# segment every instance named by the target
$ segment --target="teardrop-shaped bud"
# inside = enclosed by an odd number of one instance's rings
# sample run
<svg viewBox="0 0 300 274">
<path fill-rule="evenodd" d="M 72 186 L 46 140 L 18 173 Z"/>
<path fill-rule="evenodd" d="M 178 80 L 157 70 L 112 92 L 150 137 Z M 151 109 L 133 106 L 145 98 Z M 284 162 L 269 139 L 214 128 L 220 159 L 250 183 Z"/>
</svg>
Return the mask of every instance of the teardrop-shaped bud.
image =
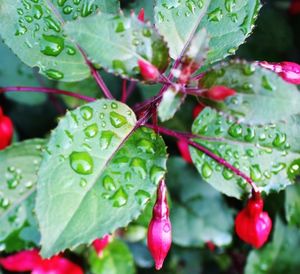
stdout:
<svg viewBox="0 0 300 274">
<path fill-rule="evenodd" d="M 272 222 L 267 212 L 263 212 L 263 200 L 256 197 L 257 198 L 251 198 L 248 202 L 246 206 L 243 210 L 239 212 L 235 220 L 235 230 L 237 234 L 242 240 L 256 248 L 261 248 L 267 240 L 271 231 L 272 226 Z"/>
<path fill-rule="evenodd" d="M 225 86 L 215 86 L 211 88 L 204 94 L 209 98 L 209 99 L 217 101 L 222 101 L 226 99 L 227 97 L 231 96 L 236 95 L 236 91 Z"/>
<path fill-rule="evenodd" d="M 171 246 L 172 238 L 171 224 L 169 216 L 169 211 L 166 194 L 166 185 L 163 179 L 158 186 L 157 195 L 157 199 L 155 204 L 153 208 L 153 216 L 148 228 L 147 242 L 148 248 L 155 262 L 155 268 L 158 270 L 162 268 L 165 259 Z"/>
<path fill-rule="evenodd" d="M 0 150 L 6 148 L 11 143 L 13 135 L 13 124 L 11 120 L 8 116 L 5 116 L 2 112 L 1 107 L 0 110 Z"/>
<path fill-rule="evenodd" d="M 138 20 L 140 20 L 142 22 L 146 21 L 145 20 L 145 13 L 144 8 L 141 8 L 141 9 L 138 14 Z"/>
<path fill-rule="evenodd" d="M 178 148 L 181 155 L 184 160 L 189 163 L 192 163 L 192 160 L 189 149 L 189 146 L 187 142 L 183 140 L 179 140 L 177 143 Z"/>
<path fill-rule="evenodd" d="M 149 81 L 156 81 L 159 77 L 160 73 L 159 71 L 154 65 L 147 61 L 142 59 L 140 59 L 139 61 L 138 59 L 138 64 L 140 71 L 141 74 L 144 79 L 144 80 Z"/>
<path fill-rule="evenodd" d="M 206 106 L 202 104 L 198 104 L 193 110 L 193 118 L 195 119 L 199 114 L 205 107 Z"/>
<path fill-rule="evenodd" d="M 107 234 L 108 235 L 105 235 L 101 238 L 99 238 L 93 241 L 93 246 L 99 257 L 102 257 L 104 249 L 106 248 L 109 243 L 111 239 L 111 236 Z"/>
</svg>

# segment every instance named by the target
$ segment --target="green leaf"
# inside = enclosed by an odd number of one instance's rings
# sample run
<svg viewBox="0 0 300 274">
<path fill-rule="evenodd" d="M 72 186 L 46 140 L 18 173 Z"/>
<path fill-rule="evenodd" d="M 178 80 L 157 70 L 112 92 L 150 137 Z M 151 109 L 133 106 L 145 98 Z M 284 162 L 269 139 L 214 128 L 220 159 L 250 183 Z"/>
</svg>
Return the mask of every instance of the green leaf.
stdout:
<svg viewBox="0 0 300 274">
<path fill-rule="evenodd" d="M 204 27 L 207 31 L 211 39 L 209 45 L 210 48 L 206 64 L 212 63 L 224 58 L 228 55 L 234 53 L 239 45 L 243 43 L 250 33 L 253 27 L 254 21 L 260 7 L 259 0 L 250 1 L 246 0 L 237 1 L 231 0 L 211 0 L 197 1 L 193 0 L 179 1 L 175 0 L 171 1 L 161 0 L 156 0 L 155 13 L 156 26 L 167 41 L 170 48 L 170 54 L 173 59 L 177 58 L 189 40 L 193 38 L 193 31 L 195 34 Z"/>
<path fill-rule="evenodd" d="M 288 187 L 285 192 L 285 210 L 286 218 L 289 224 L 295 226 L 300 227 L 300 186 L 298 182 L 296 185 Z M 299 169 L 300 167 L 300 161 L 298 167 Z"/>
<path fill-rule="evenodd" d="M 46 141 L 39 139 L 33 139 L 15 144 L 0 152 L 0 220 L 1 224 L 0 231 L 0 245 L 8 252 L 18 250 L 30 247 L 34 244 L 38 244 L 39 236 L 37 230 L 37 226 L 32 211 L 34 207 L 35 187 L 37 179 L 37 173 L 41 161 L 42 147 Z"/>
<path fill-rule="evenodd" d="M 164 122 L 170 119 L 174 116 L 176 112 L 179 108 L 184 99 L 184 95 L 183 97 L 181 93 L 175 91 L 171 88 L 169 88 L 163 95 L 162 100 L 158 107 L 158 114 L 161 121 Z"/>
<path fill-rule="evenodd" d="M 138 20 L 134 14 L 127 18 L 121 14 L 117 16 L 99 13 L 97 15 L 67 23 L 65 27 L 66 32 L 80 44 L 87 53 L 89 57 L 93 62 L 103 67 L 109 71 L 124 77 L 139 78 L 138 59 L 147 59 L 160 70 L 164 70 L 167 66 L 169 61 L 168 50 L 166 44 L 156 31 L 150 24 L 146 24 Z"/>
<path fill-rule="evenodd" d="M 203 246 L 206 242 L 210 241 L 219 246 L 231 244 L 232 239 L 233 213 L 226 204 L 221 194 L 208 185 L 200 178 L 195 169 L 181 158 L 177 157 L 169 158 L 168 165 L 167 183 L 173 198 L 173 206 L 171 212 L 171 218 L 173 230 L 173 242 L 179 245 L 187 247 L 196 247 Z"/>
<path fill-rule="evenodd" d="M 231 164 L 252 178 L 252 179 L 263 193 L 268 194 L 275 191 L 277 192 L 283 189 L 294 181 L 300 159 L 300 142 L 295 142 L 295 138 L 299 140 L 299 134 L 293 135 L 300 132 L 300 127 L 284 125 L 277 125 L 251 126 L 236 122 L 223 116 L 210 108 L 204 109 L 193 123 L 192 132 L 200 137 L 193 140 L 205 147 Z M 190 148 L 192 159 L 203 178 L 205 180 L 218 190 L 229 196 L 240 198 L 249 193 L 250 188 L 247 182 L 200 151 L 194 148 Z"/>
<path fill-rule="evenodd" d="M 300 239 L 300 233 L 298 229 L 286 227 L 278 217 L 276 220 L 275 231 L 273 237 L 273 241 L 265 246 L 265 247 L 258 250 L 253 250 L 248 257 L 246 266 L 245 270 L 245 274 L 283 274 L 281 273 L 297 274 L 299 273 L 300 263 L 300 257 L 296 255 L 299 251 Z"/>
<path fill-rule="evenodd" d="M 7 86 L 40 86 L 36 78 L 34 77 L 33 70 L 29 68 L 18 59 L 11 51 L 8 47 L 4 45 L 2 41 L 0 41 L 0 54 L 1 58 L 0 77 L 0 86 L 4 87 Z M 26 93 L 28 94 L 18 92 L 16 93 L 12 93 L 8 92 L 10 93 L 5 93 L 5 96 L 10 99 L 18 102 L 30 105 L 35 105 L 43 103 L 47 97 L 45 94 L 37 93 Z"/>
<path fill-rule="evenodd" d="M 114 240 L 103 250 L 103 255 L 100 259 L 97 254 L 94 250 L 91 250 L 89 254 L 89 261 L 91 268 L 91 272 L 95 274 L 132 274 L 136 273 L 134 263 L 133 257 L 130 251 L 125 243 L 119 240 Z"/>
<path fill-rule="evenodd" d="M 145 207 L 147 202 L 155 192 L 158 182 L 164 177 L 166 160 L 166 150 L 163 140 L 150 129 L 143 127 L 136 129 L 136 119 L 132 110 L 122 103 L 103 99 L 83 106 L 66 114 L 52 134 L 39 172 L 38 191 L 36 209 L 42 236 L 42 255 L 48 257 L 64 249 L 74 247 L 82 243 L 89 243 L 94 239 L 112 232 L 117 228 L 125 226 L 131 221 L 136 218 Z"/>
<path fill-rule="evenodd" d="M 275 123 L 279 121 L 286 120 L 291 116 L 300 112 L 300 93 L 295 85 L 287 83 L 274 73 L 268 70 L 264 69 L 253 63 L 236 61 L 219 65 L 214 68 L 205 74 L 204 78 L 200 81 L 200 85 L 205 88 L 209 88 L 216 85 L 224 85 L 237 91 L 237 96 L 229 97 L 224 103 L 214 104 L 218 108 L 241 119 L 245 123 L 257 124 L 264 123 Z"/>
<path fill-rule="evenodd" d="M 117 1 L 102 0 L 84 1 L 53 1 L 42 0 L 38 1 L 20 0 L 13 1 L 7 0 L 1 0 L 0 7 L 1 24 L 0 33 L 5 42 L 24 63 L 31 67 L 38 67 L 41 73 L 54 80 L 73 81 L 77 81 L 87 78 L 91 73 L 75 43 L 65 36 L 62 27 L 65 21 L 74 20 L 80 17 L 86 17 L 95 13 L 98 8 L 102 8 L 106 11 L 113 11 L 119 8 Z"/>
</svg>

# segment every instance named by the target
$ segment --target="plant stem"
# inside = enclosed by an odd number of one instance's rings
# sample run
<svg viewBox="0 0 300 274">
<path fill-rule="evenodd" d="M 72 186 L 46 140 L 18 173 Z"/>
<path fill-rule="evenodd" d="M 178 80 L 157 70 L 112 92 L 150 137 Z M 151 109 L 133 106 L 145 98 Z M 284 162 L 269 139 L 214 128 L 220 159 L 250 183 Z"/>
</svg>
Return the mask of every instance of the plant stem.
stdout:
<svg viewBox="0 0 300 274">
<path fill-rule="evenodd" d="M 126 100 L 131 96 L 136 87 L 137 83 L 138 82 L 132 81 L 131 81 L 128 87 L 127 91 L 127 95 Z"/>
<path fill-rule="evenodd" d="M 127 81 L 125 78 L 122 83 L 122 91 L 121 102 L 124 102 L 122 103 L 126 102 L 127 96 Z"/>
<path fill-rule="evenodd" d="M 0 93 L 9 92 L 33 92 L 51 94 L 55 94 L 64 95 L 72 97 L 83 100 L 88 102 L 92 102 L 96 100 L 96 99 L 83 95 L 77 93 L 61 90 L 52 88 L 40 87 L 30 87 L 16 86 L 12 86 L 10 87 L 0 87 Z"/>
<path fill-rule="evenodd" d="M 92 63 L 88 58 L 86 54 L 80 46 L 78 44 L 77 48 L 78 47 L 81 53 L 84 58 L 86 63 L 89 67 L 92 75 L 95 80 L 100 88 L 101 88 L 103 93 L 106 98 L 110 99 L 114 99 L 110 91 L 103 80 L 101 76 L 95 68 Z"/>
<path fill-rule="evenodd" d="M 191 134 L 187 133 L 183 133 L 174 131 L 163 127 L 150 125 L 151 124 L 147 124 L 146 126 L 155 130 L 155 128 L 161 133 L 169 136 L 174 137 L 180 140 L 184 140 L 185 141 L 190 145 L 201 151 L 214 160 L 228 169 L 235 173 L 236 175 L 241 177 L 247 181 L 250 185 L 251 186 L 254 193 L 259 193 L 258 187 L 256 185 L 252 180 L 251 178 L 241 171 L 229 163 L 224 159 L 215 154 L 205 147 L 191 140 Z"/>
</svg>

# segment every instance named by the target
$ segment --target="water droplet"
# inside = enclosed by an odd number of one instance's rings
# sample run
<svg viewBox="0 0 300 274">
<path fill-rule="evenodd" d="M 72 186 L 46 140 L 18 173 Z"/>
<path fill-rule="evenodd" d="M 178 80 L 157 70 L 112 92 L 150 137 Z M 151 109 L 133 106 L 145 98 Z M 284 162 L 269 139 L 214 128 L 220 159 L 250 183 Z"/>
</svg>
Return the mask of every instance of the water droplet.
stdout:
<svg viewBox="0 0 300 274">
<path fill-rule="evenodd" d="M 238 17 L 237 13 L 232 13 L 230 14 L 229 15 L 229 16 L 231 20 L 233 23 L 237 23 L 238 19 Z"/>
<path fill-rule="evenodd" d="M 288 177 L 293 180 L 298 176 L 300 175 L 300 159 L 296 159 L 298 160 L 295 160 L 289 165 L 287 173 L 288 173 Z"/>
<path fill-rule="evenodd" d="M 213 169 L 212 171 L 212 169 L 210 165 L 206 162 L 204 162 L 204 164 L 202 166 L 202 176 L 207 179 L 207 178 L 211 177 Z"/>
<path fill-rule="evenodd" d="M 93 109 L 91 107 L 87 106 L 84 106 L 80 108 L 80 113 L 83 119 L 87 121 L 92 119 L 93 115 Z"/>
<path fill-rule="evenodd" d="M 70 156 L 69 157 L 70 161 L 70 165 L 73 170 L 79 174 L 88 175 L 93 173 L 93 166 L 94 168 L 93 160 L 89 153 L 85 152 L 72 152 Z"/>
<path fill-rule="evenodd" d="M 254 140 L 255 136 L 255 129 L 253 128 L 248 127 L 246 130 L 247 133 L 246 134 L 244 137 L 244 140 L 250 142 Z"/>
<path fill-rule="evenodd" d="M 240 26 L 240 30 L 244 33 L 242 34 L 247 35 L 248 30 L 248 26 L 249 22 L 248 21 L 248 15 L 246 16 L 245 17 L 241 25 Z"/>
<path fill-rule="evenodd" d="M 64 39 L 61 37 L 56 36 L 52 35 L 42 35 L 43 39 L 40 40 L 40 51 L 44 54 L 48 56 L 57 56 L 61 53 L 64 48 Z"/>
<path fill-rule="evenodd" d="M 99 115 L 99 117 L 102 121 L 104 119 L 105 115 L 102 111 Z"/>
<path fill-rule="evenodd" d="M 19 26 L 15 33 L 15 37 L 16 36 L 24 35 L 27 31 L 27 28 L 24 26 Z"/>
<path fill-rule="evenodd" d="M 112 140 L 115 135 L 115 133 L 111 131 L 107 130 L 109 131 L 103 131 L 101 132 L 100 143 L 100 148 L 103 150 L 108 148 L 111 143 Z"/>
<path fill-rule="evenodd" d="M 67 0 L 57 0 L 58 5 L 61 7 L 63 7 L 65 3 Z"/>
<path fill-rule="evenodd" d="M 68 5 L 63 8 L 63 12 L 64 14 L 68 14 L 72 13 L 73 9 L 73 7 L 69 5 Z"/>
<path fill-rule="evenodd" d="M 127 125 L 127 119 L 122 115 L 116 112 L 112 111 L 111 113 L 110 111 L 110 121 L 112 125 L 116 128 L 119 128 L 125 125 L 126 123 Z"/>
<path fill-rule="evenodd" d="M 249 76 L 254 74 L 255 70 L 255 66 L 252 64 L 247 64 L 243 66 L 242 71 L 245 76 Z"/>
<path fill-rule="evenodd" d="M 270 179 L 272 175 L 271 174 L 269 171 L 265 171 L 263 174 L 265 178 Z"/>
<path fill-rule="evenodd" d="M 130 164 L 131 167 L 133 168 L 134 172 L 138 174 L 143 180 L 146 179 L 147 171 L 146 165 L 146 161 L 140 158 L 136 157 L 134 158 L 133 158 Z"/>
<path fill-rule="evenodd" d="M 135 193 L 135 197 L 138 203 L 138 204 L 143 205 L 148 201 L 149 201 L 150 197 L 151 197 L 149 193 L 143 190 L 139 190 Z"/>
<path fill-rule="evenodd" d="M 0 208 L 4 209 L 4 210 L 8 208 L 10 206 L 10 202 L 7 198 L 1 197 L 0 198 Z"/>
<path fill-rule="evenodd" d="M 122 74 L 126 74 L 126 67 L 123 61 L 119 60 L 114 60 L 112 61 L 112 65 L 113 69 L 117 72 L 116 73 Z"/>
<path fill-rule="evenodd" d="M 69 46 L 65 49 L 67 49 L 67 54 L 70 55 L 75 55 L 76 53 L 76 52 L 75 48 L 74 48 L 70 46 Z"/>
<path fill-rule="evenodd" d="M 152 31 L 150 29 L 146 28 L 144 29 L 143 29 L 142 33 L 144 37 L 151 37 L 152 33 Z"/>
<path fill-rule="evenodd" d="M 158 13 L 158 22 L 160 23 L 164 22 L 165 17 L 164 16 L 162 12 L 160 10 Z"/>
<path fill-rule="evenodd" d="M 274 139 L 272 144 L 276 147 L 280 147 L 281 146 L 286 142 L 286 134 L 282 133 L 278 133 L 280 132 L 276 133 L 276 137 Z"/>
<path fill-rule="evenodd" d="M 111 103 L 111 108 L 113 109 L 117 109 L 118 108 L 118 104 L 114 102 Z"/>
<path fill-rule="evenodd" d="M 40 20 L 43 15 L 43 10 L 41 6 L 39 5 L 34 5 L 33 10 L 34 15 L 33 15 L 35 19 Z"/>
<path fill-rule="evenodd" d="M 235 47 L 233 47 L 229 49 L 228 48 L 227 53 L 232 55 L 233 54 L 237 51 L 237 48 Z"/>
<path fill-rule="evenodd" d="M 23 15 L 24 13 L 24 11 L 20 8 L 18 8 L 17 11 L 18 15 Z"/>
<path fill-rule="evenodd" d="M 33 20 L 34 19 L 30 16 L 29 15 L 25 16 L 25 18 L 26 22 L 31 23 Z"/>
<path fill-rule="evenodd" d="M 152 166 L 150 172 L 150 178 L 153 184 L 157 185 L 163 176 L 165 172 L 165 171 L 162 167 L 156 166 Z"/>
<path fill-rule="evenodd" d="M 87 185 L 87 180 L 83 178 L 81 178 L 80 181 L 80 186 L 82 187 L 86 187 Z"/>
<path fill-rule="evenodd" d="M 271 168 L 272 173 L 277 174 L 281 171 L 286 167 L 286 164 L 284 163 L 277 163 L 273 165 L 272 166 L 272 170 Z"/>
<path fill-rule="evenodd" d="M 230 170 L 226 168 L 225 167 L 222 173 L 222 174 L 224 178 L 224 179 L 229 180 L 233 177 L 234 173 Z"/>
<path fill-rule="evenodd" d="M 262 175 L 259 165 L 255 164 L 255 165 L 250 166 L 250 176 L 253 181 L 257 182 L 261 180 L 262 179 Z"/>
<path fill-rule="evenodd" d="M 116 186 L 112 177 L 108 175 L 107 175 L 103 178 L 102 182 L 104 189 L 108 191 L 114 191 L 116 190 Z"/>
<path fill-rule="evenodd" d="M 236 0 L 225 0 L 225 9 L 230 13 L 232 12 L 236 4 Z"/>
<path fill-rule="evenodd" d="M 125 31 L 125 27 L 123 23 L 124 22 L 118 22 L 118 24 L 116 26 L 115 31 L 116 33 L 120 33 Z"/>
<path fill-rule="evenodd" d="M 246 155 L 252 158 L 254 157 L 254 153 L 252 149 L 247 149 L 246 151 Z"/>
<path fill-rule="evenodd" d="M 121 187 L 114 193 L 114 195 L 110 198 L 113 202 L 113 207 L 121 207 L 125 205 L 127 203 L 128 199 L 128 195 L 126 191 Z"/>
<path fill-rule="evenodd" d="M 233 137 L 236 138 L 241 136 L 243 132 L 243 129 L 241 125 L 236 123 L 234 124 L 232 124 L 228 130 L 228 134 Z"/>
<path fill-rule="evenodd" d="M 268 80 L 267 76 L 264 75 L 262 78 L 262 84 L 261 82 L 262 87 L 268 90 L 273 91 L 275 89 L 272 83 Z"/>
<path fill-rule="evenodd" d="M 222 9 L 221 8 L 217 8 L 209 13 L 208 14 L 208 20 L 211 22 L 218 22 L 222 19 L 223 15 Z"/>
<path fill-rule="evenodd" d="M 59 80 L 63 78 L 64 76 L 65 75 L 61 72 L 57 70 L 53 69 L 47 69 L 49 70 L 45 70 L 44 73 L 50 78 L 55 80 Z"/>
<path fill-rule="evenodd" d="M 92 138 L 96 136 L 98 132 L 98 127 L 96 123 L 95 123 L 91 125 L 90 125 L 84 129 L 85 136 L 89 138 Z"/>
<path fill-rule="evenodd" d="M 150 154 L 154 154 L 155 152 L 154 146 L 153 143 L 145 139 L 141 139 L 141 141 L 140 139 L 137 145 L 137 148 L 143 152 Z"/>
</svg>

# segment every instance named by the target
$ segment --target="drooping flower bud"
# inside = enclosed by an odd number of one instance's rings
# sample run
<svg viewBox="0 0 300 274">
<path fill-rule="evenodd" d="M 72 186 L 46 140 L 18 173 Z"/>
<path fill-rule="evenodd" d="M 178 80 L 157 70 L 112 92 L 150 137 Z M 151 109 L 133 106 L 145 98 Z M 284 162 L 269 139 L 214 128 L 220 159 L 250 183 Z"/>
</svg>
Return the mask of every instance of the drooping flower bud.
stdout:
<svg viewBox="0 0 300 274">
<path fill-rule="evenodd" d="M 178 148 L 181 155 L 184 160 L 188 163 L 192 163 L 192 159 L 190 154 L 189 147 L 187 142 L 183 140 L 179 140 L 177 143 Z"/>
<path fill-rule="evenodd" d="M 156 81 L 159 77 L 160 73 L 158 69 L 153 65 L 149 62 L 145 60 L 141 59 L 139 61 L 138 59 L 138 64 L 140 71 L 141 74 L 144 79 L 144 80 L 149 81 Z"/>
<path fill-rule="evenodd" d="M 261 62 L 259 62 L 259 65 L 265 68 L 273 71 L 279 75 L 282 79 L 288 82 L 293 84 L 300 85 L 300 65 L 296 63 L 292 62 L 291 62 L 269 63 L 265 61 Z"/>
<path fill-rule="evenodd" d="M 138 20 L 140 20 L 142 22 L 146 21 L 145 20 L 145 15 L 144 8 L 141 8 L 141 9 L 138 14 Z"/>
<path fill-rule="evenodd" d="M 236 95 L 236 91 L 225 86 L 214 86 L 208 90 L 205 94 L 209 99 L 217 101 L 222 101 L 226 99 L 227 97 L 231 96 Z"/>
<path fill-rule="evenodd" d="M 195 119 L 199 114 L 205 107 L 206 106 L 202 104 L 198 104 L 193 110 L 193 118 Z"/>
<path fill-rule="evenodd" d="M 110 241 L 111 237 L 111 236 L 107 234 L 108 235 L 105 235 L 101 238 L 97 239 L 93 241 L 93 246 L 99 257 L 102 257 L 104 249 L 106 248 Z"/>
<path fill-rule="evenodd" d="M 272 222 L 267 212 L 263 212 L 263 201 L 260 195 L 254 195 L 248 202 L 245 208 L 240 212 L 238 214 L 235 220 L 235 230 L 237 234 L 242 240 L 256 248 L 260 248 L 266 242 L 271 231 L 272 226 Z"/>
<path fill-rule="evenodd" d="M 1 107 L 0 108 L 0 150 L 6 148 L 11 143 L 13 135 L 13 125 L 11 119 L 3 114 Z"/>
<path fill-rule="evenodd" d="M 158 186 L 157 195 L 157 199 L 155 204 L 153 208 L 153 216 L 148 228 L 148 235 L 147 240 L 148 248 L 155 262 L 155 268 L 158 270 L 162 268 L 165 259 L 171 246 L 172 239 L 171 224 L 169 216 L 169 211 L 166 194 L 166 185 L 163 179 Z"/>
</svg>

